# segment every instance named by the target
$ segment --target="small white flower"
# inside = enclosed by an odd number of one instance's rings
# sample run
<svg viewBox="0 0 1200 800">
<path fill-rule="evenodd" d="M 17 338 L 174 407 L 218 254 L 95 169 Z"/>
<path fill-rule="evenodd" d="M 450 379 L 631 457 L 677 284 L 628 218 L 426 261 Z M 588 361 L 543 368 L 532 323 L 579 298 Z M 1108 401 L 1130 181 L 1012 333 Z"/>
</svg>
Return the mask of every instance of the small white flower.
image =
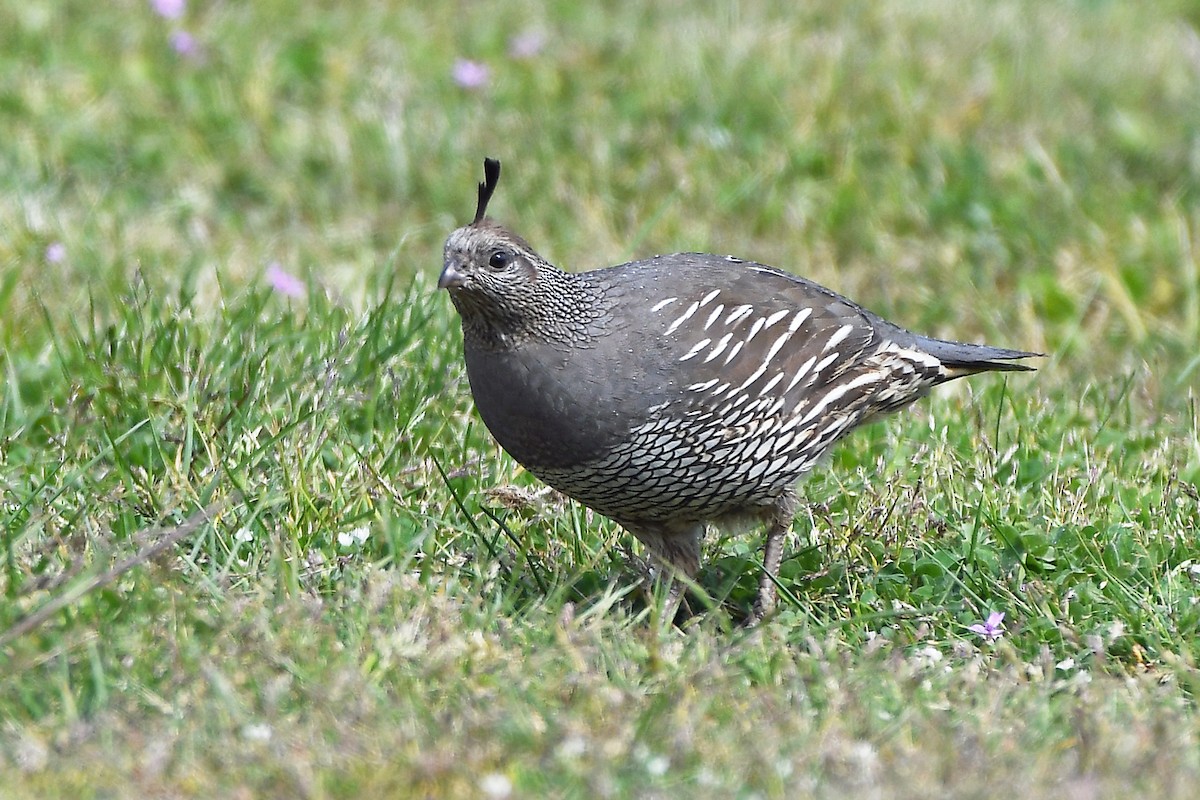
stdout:
<svg viewBox="0 0 1200 800">
<path fill-rule="evenodd" d="M 489 773 L 481 778 L 479 785 L 480 790 L 486 797 L 493 798 L 506 798 L 511 796 L 513 788 L 511 781 L 507 776 L 499 773 Z"/>
<path fill-rule="evenodd" d="M 366 541 L 370 534 L 370 530 L 368 526 L 362 526 L 350 530 L 341 532 L 337 534 L 337 540 L 340 546 L 345 547 L 350 547 L 356 544 L 361 545 Z"/>
<path fill-rule="evenodd" d="M 248 741 L 264 743 L 269 741 L 272 737 L 272 729 L 268 724 L 262 723 L 246 724 L 241 730 L 242 738 Z"/>
<path fill-rule="evenodd" d="M 254 537 L 252 531 L 245 527 L 242 527 L 235 532 L 234 536 L 234 540 L 239 543 L 247 543 L 252 541 Z"/>
<path fill-rule="evenodd" d="M 1074 658 L 1069 657 L 1055 664 L 1056 670 L 1067 672 L 1075 668 L 1076 663 Z"/>
<path fill-rule="evenodd" d="M 943 654 L 935 647 L 931 645 L 920 648 L 913 653 L 913 659 L 920 668 L 927 669 L 931 669 L 943 660 Z"/>
<path fill-rule="evenodd" d="M 556 752 L 559 758 L 570 760 L 581 756 L 587 751 L 587 743 L 580 735 L 571 735 L 562 741 L 557 748 Z"/>
</svg>

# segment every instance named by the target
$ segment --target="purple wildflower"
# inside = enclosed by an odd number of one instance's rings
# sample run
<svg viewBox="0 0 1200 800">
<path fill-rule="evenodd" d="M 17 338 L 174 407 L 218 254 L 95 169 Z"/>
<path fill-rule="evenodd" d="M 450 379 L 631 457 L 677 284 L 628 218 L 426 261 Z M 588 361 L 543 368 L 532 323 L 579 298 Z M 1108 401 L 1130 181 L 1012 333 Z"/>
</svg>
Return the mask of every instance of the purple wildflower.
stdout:
<svg viewBox="0 0 1200 800">
<path fill-rule="evenodd" d="M 150 4 L 155 13 L 164 19 L 173 20 L 180 19 L 184 14 L 186 10 L 186 0 L 150 0 Z"/>
<path fill-rule="evenodd" d="M 273 262 L 268 265 L 266 272 L 266 279 L 273 289 L 283 295 L 294 298 L 304 297 L 306 293 L 305 283 L 300 279 L 287 271 L 277 262 Z"/>
<path fill-rule="evenodd" d="M 968 626 L 968 630 L 982 637 L 988 642 L 994 642 L 1004 633 L 1005 629 L 1003 623 L 1005 616 L 1005 612 L 992 612 L 983 623 L 976 623 Z"/>
<path fill-rule="evenodd" d="M 44 258 L 47 263 L 52 264 L 59 264 L 65 259 L 67 252 L 65 245 L 56 241 L 47 246 L 44 253 Z"/>
<path fill-rule="evenodd" d="M 487 66 L 479 62 L 459 58 L 454 64 L 452 71 L 452 77 L 456 84 L 462 88 L 474 90 L 479 89 L 486 85 L 490 79 L 490 71 Z"/>
<path fill-rule="evenodd" d="M 172 33 L 169 38 L 170 45 L 175 52 L 180 55 L 186 57 L 195 57 L 199 52 L 198 44 L 194 36 L 187 32 L 180 30 Z"/>
<path fill-rule="evenodd" d="M 521 60 L 530 59 L 540 54 L 546 42 L 546 36 L 543 31 L 535 29 L 529 29 L 511 38 L 509 42 L 508 54 L 511 58 Z"/>
</svg>

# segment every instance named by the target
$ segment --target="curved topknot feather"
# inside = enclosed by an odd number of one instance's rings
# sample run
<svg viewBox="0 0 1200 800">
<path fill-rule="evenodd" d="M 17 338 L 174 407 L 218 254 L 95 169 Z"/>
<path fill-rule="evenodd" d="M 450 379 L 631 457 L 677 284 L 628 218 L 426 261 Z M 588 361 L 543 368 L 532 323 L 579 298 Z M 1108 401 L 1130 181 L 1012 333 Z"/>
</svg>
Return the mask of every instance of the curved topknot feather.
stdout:
<svg viewBox="0 0 1200 800">
<path fill-rule="evenodd" d="M 484 218 L 488 204 L 496 188 L 500 174 L 500 161 L 492 158 L 485 158 L 484 163 L 485 180 L 478 185 L 478 198 L 477 209 L 472 224 L 477 224 Z"/>
</svg>

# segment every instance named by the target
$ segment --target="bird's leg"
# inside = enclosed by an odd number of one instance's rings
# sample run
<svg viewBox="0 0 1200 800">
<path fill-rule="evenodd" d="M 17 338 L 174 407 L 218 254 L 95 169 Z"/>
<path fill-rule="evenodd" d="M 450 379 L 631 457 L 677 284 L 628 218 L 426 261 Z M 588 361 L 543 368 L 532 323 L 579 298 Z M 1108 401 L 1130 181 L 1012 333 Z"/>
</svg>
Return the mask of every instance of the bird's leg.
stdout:
<svg viewBox="0 0 1200 800">
<path fill-rule="evenodd" d="M 668 568 L 664 574 L 664 580 L 670 581 L 667 597 L 661 618 L 666 628 L 670 627 L 676 619 L 681 606 L 685 604 L 686 583 L 676 576 L 673 569 Z M 689 617 L 692 613 L 690 606 L 687 613 Z"/>
<path fill-rule="evenodd" d="M 683 600 L 686 589 L 685 583 L 677 578 L 675 567 L 661 558 L 658 554 L 652 551 L 645 559 L 639 558 L 630 553 L 631 562 L 641 575 L 640 587 L 644 601 L 648 607 L 653 606 L 665 586 L 666 599 L 662 615 L 663 619 L 673 620 Z"/>
<path fill-rule="evenodd" d="M 680 526 L 658 523 L 634 523 L 622 521 L 621 525 L 646 546 L 656 569 L 649 586 L 660 580 L 668 582 L 667 598 L 662 619 L 673 622 L 685 595 L 687 584 L 699 572 L 700 548 L 704 527 L 702 523 L 694 523 Z"/>
<path fill-rule="evenodd" d="M 794 492 L 789 492 L 778 500 L 767 516 L 767 529 L 763 552 L 763 572 L 760 578 L 758 599 L 746 624 L 753 626 L 770 614 L 775 608 L 777 594 L 776 583 L 782 559 L 783 542 L 794 518 L 797 502 Z"/>
</svg>

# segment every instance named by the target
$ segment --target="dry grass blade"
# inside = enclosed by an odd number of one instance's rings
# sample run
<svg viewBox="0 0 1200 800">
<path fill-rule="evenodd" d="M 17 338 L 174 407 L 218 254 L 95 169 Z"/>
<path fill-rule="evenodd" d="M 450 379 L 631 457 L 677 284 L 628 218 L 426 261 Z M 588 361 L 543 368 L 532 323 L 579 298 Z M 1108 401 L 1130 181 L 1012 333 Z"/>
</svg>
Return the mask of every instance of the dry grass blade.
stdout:
<svg viewBox="0 0 1200 800">
<path fill-rule="evenodd" d="M 0 635 L 0 647 L 4 647 L 21 636 L 35 629 L 57 612 L 82 597 L 112 582 L 131 569 L 153 559 L 175 544 L 191 535 L 228 503 L 228 499 L 224 499 L 196 512 L 181 524 L 173 527 L 156 526 L 139 533 L 139 540 L 154 542 L 144 546 L 131 556 L 117 563 L 107 570 L 57 596 L 35 611 L 14 624 Z"/>
</svg>

